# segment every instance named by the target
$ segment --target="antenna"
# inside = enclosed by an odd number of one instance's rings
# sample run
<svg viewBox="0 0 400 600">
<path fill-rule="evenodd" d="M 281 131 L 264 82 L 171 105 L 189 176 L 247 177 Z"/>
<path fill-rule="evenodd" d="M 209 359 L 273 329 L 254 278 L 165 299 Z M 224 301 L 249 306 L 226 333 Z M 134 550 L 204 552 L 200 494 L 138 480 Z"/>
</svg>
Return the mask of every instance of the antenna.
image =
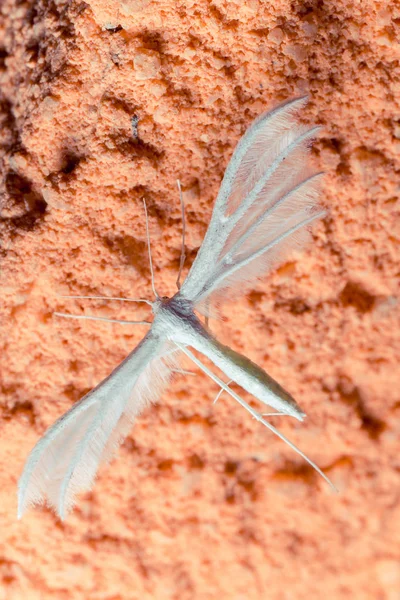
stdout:
<svg viewBox="0 0 400 600">
<path fill-rule="evenodd" d="M 181 287 L 180 280 L 186 256 L 185 253 L 185 234 L 186 230 L 185 217 L 185 210 L 181 184 L 180 180 L 178 178 L 177 182 L 177 186 L 179 191 L 180 203 L 181 207 L 182 225 L 182 241 L 181 248 L 180 263 L 178 275 L 176 282 L 176 284 L 179 291 Z"/>
<path fill-rule="evenodd" d="M 144 198 L 143 199 L 144 209 L 145 213 L 146 231 L 148 251 L 150 269 L 151 275 L 151 279 L 152 289 L 154 294 L 157 299 L 159 299 L 159 296 L 155 288 L 153 266 L 151 252 L 151 248 L 149 230 L 148 215 L 146 202 Z"/>
<path fill-rule="evenodd" d="M 152 306 L 152 302 L 146 299 L 123 298 L 121 297 L 102 296 L 92 295 L 59 295 L 60 298 L 73 299 L 89 299 L 108 300 L 106 301 L 112 300 L 117 301 L 130 302 L 145 303 Z"/>
</svg>

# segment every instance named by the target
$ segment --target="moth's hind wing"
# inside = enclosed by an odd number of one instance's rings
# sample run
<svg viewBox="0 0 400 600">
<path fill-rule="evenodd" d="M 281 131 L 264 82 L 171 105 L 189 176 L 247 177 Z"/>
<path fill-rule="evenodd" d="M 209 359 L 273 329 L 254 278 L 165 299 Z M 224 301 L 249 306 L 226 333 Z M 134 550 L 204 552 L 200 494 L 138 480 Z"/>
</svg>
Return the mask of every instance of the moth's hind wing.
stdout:
<svg viewBox="0 0 400 600">
<path fill-rule="evenodd" d="M 104 460 L 109 460 L 130 429 L 134 420 L 146 405 L 156 400 L 170 379 L 171 370 L 175 365 L 175 350 L 170 348 L 168 342 L 162 342 L 149 332 L 133 352 L 101 383 L 54 423 L 32 450 L 27 460 L 19 482 L 18 505 L 18 514 L 20 518 L 30 506 L 37 504 L 49 504 L 63 520 L 73 505 L 75 496 L 79 492 L 90 489 L 93 484 L 99 465 Z"/>
<path fill-rule="evenodd" d="M 236 296 L 246 291 L 255 281 L 284 260 L 293 249 L 301 248 L 310 240 L 310 223 L 326 214 L 318 205 L 321 176 L 312 172 L 308 165 L 309 148 L 319 129 L 301 125 L 299 116 L 308 98 L 299 98 L 286 103 L 259 117 L 240 140 L 225 173 L 206 235 L 195 261 L 181 289 L 183 295 L 194 303 L 201 312 L 212 315 L 212 305 L 223 301 L 232 296 L 228 292 L 234 290 Z"/>
</svg>

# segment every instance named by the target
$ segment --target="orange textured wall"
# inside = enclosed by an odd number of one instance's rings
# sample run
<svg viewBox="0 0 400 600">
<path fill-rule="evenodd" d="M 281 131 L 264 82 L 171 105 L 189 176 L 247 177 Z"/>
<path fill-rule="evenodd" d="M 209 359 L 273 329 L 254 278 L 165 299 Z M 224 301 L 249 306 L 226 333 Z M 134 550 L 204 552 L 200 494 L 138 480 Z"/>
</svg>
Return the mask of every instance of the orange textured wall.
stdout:
<svg viewBox="0 0 400 600">
<path fill-rule="evenodd" d="M 0 599 L 181 600 L 379 599 L 400 599 L 400 455 L 399 336 L 400 4 L 376 0 L 245 0 L 3 0 L 0 9 L 0 187 L 1 201 L 0 311 L 1 325 Z M 237 141 L 255 115 L 283 100 L 306 93 L 311 97 L 303 120 L 324 126 L 313 153 L 316 165 L 327 172 L 322 200 L 330 214 L 315 230 L 315 243 L 306 253 L 273 273 L 249 295 L 225 309 L 225 320 L 211 326 L 221 339 L 262 365 L 296 397 L 309 416 L 305 424 L 273 421 L 325 470 L 341 490 L 337 496 L 293 453 L 223 395 L 214 407 L 215 386 L 201 375 L 178 377 L 160 403 L 141 417 L 113 464 L 102 469 L 94 491 L 82 497 L 67 523 L 60 523 L 48 509 L 32 511 L 19 523 L 16 519 L 16 484 L 27 453 L 49 425 L 123 359 L 143 335 L 142 328 L 56 319 L 54 310 L 126 318 L 145 317 L 144 309 L 101 302 L 66 301 L 59 295 L 76 293 L 151 297 L 141 198 L 147 198 L 158 289 L 171 295 L 179 262 L 180 216 L 175 180 L 181 178 L 187 210 L 188 267 L 204 236 L 221 176 Z"/>
</svg>

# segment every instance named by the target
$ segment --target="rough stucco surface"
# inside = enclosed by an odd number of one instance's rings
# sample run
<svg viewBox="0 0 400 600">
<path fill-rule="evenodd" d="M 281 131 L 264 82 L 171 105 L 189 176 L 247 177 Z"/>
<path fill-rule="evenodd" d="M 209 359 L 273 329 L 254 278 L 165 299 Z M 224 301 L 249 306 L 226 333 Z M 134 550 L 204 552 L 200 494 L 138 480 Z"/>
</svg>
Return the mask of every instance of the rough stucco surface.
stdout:
<svg viewBox="0 0 400 600">
<path fill-rule="evenodd" d="M 400 406 L 398 360 L 400 350 L 398 286 L 400 138 L 400 8 L 396 2 L 335 0 L 295 1 L 159 0 L 3 0 L 0 10 L 1 309 L 0 599 L 210 599 L 400 599 Z M 81 497 L 72 516 L 63 524 L 47 509 L 32 510 L 20 523 L 16 519 L 16 484 L 28 452 L 49 425 L 118 364 L 143 336 L 143 328 L 56 319 L 54 310 L 127 318 L 145 317 L 144 309 L 107 302 L 66 301 L 58 295 L 76 293 L 151 297 L 141 198 L 148 200 L 157 285 L 163 294 L 172 294 L 179 260 L 180 216 L 175 180 L 181 178 L 187 209 L 187 267 L 192 262 L 207 227 L 218 186 L 235 144 L 255 115 L 283 100 L 307 92 L 311 99 L 303 120 L 324 126 L 313 154 L 317 167 L 327 171 L 322 201 L 330 214 L 315 230 L 315 245 L 267 277 L 253 292 L 225 309 L 225 320 L 211 325 L 219 338 L 253 359 L 287 387 L 309 415 L 304 425 L 271 419 L 328 473 L 341 492 L 337 496 L 294 454 L 223 395 L 214 407 L 215 386 L 201 376 L 178 377 L 160 403 L 141 417 L 112 465 L 104 467 L 92 492 Z"/>
</svg>

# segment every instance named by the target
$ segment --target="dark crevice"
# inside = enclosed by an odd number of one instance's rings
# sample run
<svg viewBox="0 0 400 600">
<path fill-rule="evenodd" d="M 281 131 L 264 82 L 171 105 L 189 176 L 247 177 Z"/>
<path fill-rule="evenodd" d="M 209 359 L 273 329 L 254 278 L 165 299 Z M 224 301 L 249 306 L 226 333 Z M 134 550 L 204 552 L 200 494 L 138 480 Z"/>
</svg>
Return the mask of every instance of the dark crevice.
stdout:
<svg viewBox="0 0 400 600">
<path fill-rule="evenodd" d="M 167 94 L 169 97 L 173 97 L 174 101 L 179 109 L 185 108 L 189 108 L 193 107 L 196 103 L 193 93 L 191 89 L 187 87 L 177 87 L 173 82 L 169 82 L 167 90 Z"/>
<path fill-rule="evenodd" d="M 73 404 L 82 398 L 89 392 L 91 388 L 87 388 L 81 389 L 82 388 L 78 388 L 73 384 L 71 383 L 66 386 L 65 386 L 63 390 L 63 394 L 70 400 L 71 400 L 71 404 Z M 70 370 L 73 372 L 73 369 Z"/>
<path fill-rule="evenodd" d="M 218 22 L 219 26 L 226 30 L 230 30 L 237 31 L 240 21 L 237 19 L 229 19 L 226 14 L 225 14 L 215 5 L 211 4 L 209 7 L 210 16 L 214 18 Z"/>
<path fill-rule="evenodd" d="M 28 42 L 26 47 L 27 55 L 27 59 L 31 62 L 37 63 L 39 58 L 40 54 L 41 47 L 40 42 L 35 39 L 33 39 Z"/>
<path fill-rule="evenodd" d="M 358 388 L 352 385 L 352 383 L 346 379 L 343 379 L 336 388 L 342 401 L 354 407 L 356 413 L 361 421 L 361 427 L 368 435 L 372 440 L 377 440 L 386 428 L 386 423 L 380 419 L 371 414 L 367 409 Z"/>
<path fill-rule="evenodd" d="M 165 154 L 164 150 L 161 151 L 154 146 L 137 139 L 124 137 L 116 135 L 114 136 L 110 135 L 108 139 L 114 142 L 115 146 L 124 156 L 129 155 L 130 157 L 145 158 L 154 165 L 157 166 L 163 158 Z"/>
<path fill-rule="evenodd" d="M 4 419 L 9 420 L 13 419 L 16 416 L 21 415 L 27 418 L 30 424 L 34 425 L 36 421 L 36 417 L 33 405 L 30 401 L 23 402 L 18 402 L 14 404 L 11 408 L 5 410 L 2 415 Z"/>
<path fill-rule="evenodd" d="M 164 209 L 157 201 L 148 201 L 147 206 L 149 216 L 154 217 L 161 224 L 167 223 L 169 215 L 169 207 L 166 205 Z M 147 201 L 147 196 L 145 200 Z"/>
<path fill-rule="evenodd" d="M 22 229 L 26 231 L 30 231 L 36 227 L 36 225 L 42 221 L 47 209 L 47 204 L 42 195 L 34 190 L 32 182 L 25 177 L 14 172 L 10 171 L 5 178 L 5 186 L 8 197 L 5 203 L 6 209 L 12 214 L 8 218 L 14 225 L 18 229 Z"/>
<path fill-rule="evenodd" d="M 368 412 L 362 402 L 358 407 L 358 413 L 362 422 L 362 428 L 368 435 L 371 439 L 375 440 L 379 439 L 380 435 L 385 431 L 386 427 L 386 423 L 380 419 L 379 419 Z"/>
<path fill-rule="evenodd" d="M 146 197 L 146 203 L 148 203 L 148 200 L 151 196 L 151 191 L 149 187 L 145 185 L 137 185 L 132 188 L 126 189 L 127 190 L 122 190 L 116 195 L 121 201 L 126 202 L 139 202 L 143 205 L 142 199 Z"/>
<path fill-rule="evenodd" d="M 255 290 L 251 290 L 247 295 L 248 300 L 250 305 L 254 307 L 257 307 L 262 301 L 265 296 L 265 293 Z"/>
<path fill-rule="evenodd" d="M 234 88 L 234 93 L 237 100 L 238 100 L 239 106 L 247 105 L 247 104 L 251 99 L 251 94 L 248 94 L 250 93 L 244 91 L 242 87 L 238 85 L 237 84 Z"/>
<path fill-rule="evenodd" d="M 137 38 L 140 43 L 141 47 L 145 49 L 155 51 L 162 55 L 168 51 L 167 44 L 163 37 L 159 32 L 153 31 L 148 30 L 141 33 L 141 35 Z"/>
<path fill-rule="evenodd" d="M 26 15 L 26 19 L 29 25 L 32 26 L 37 22 L 39 15 L 38 9 L 36 4 L 33 4 L 33 5 L 29 7 Z"/>
<path fill-rule="evenodd" d="M 205 464 L 203 460 L 196 454 L 194 454 L 189 457 L 189 465 L 191 469 L 196 469 L 200 470 L 204 468 Z"/>
<path fill-rule="evenodd" d="M 113 238 L 107 237 L 103 238 L 103 242 L 108 249 L 112 252 L 121 254 L 125 259 L 127 264 L 133 265 L 140 275 L 146 278 L 150 275 L 148 262 L 146 261 L 147 251 L 146 241 L 137 239 L 131 236 L 125 236 L 123 237 L 117 237 Z"/>
<path fill-rule="evenodd" d="M 228 475 L 234 475 L 237 471 L 240 463 L 236 461 L 229 460 L 227 461 L 226 462 L 224 468 L 224 473 Z"/>
<path fill-rule="evenodd" d="M 73 152 L 66 152 L 63 158 L 63 165 L 61 169 L 60 168 L 60 172 L 66 175 L 73 173 L 73 172 L 81 162 L 82 158 Z"/>
<path fill-rule="evenodd" d="M 354 307 L 359 313 L 369 313 L 374 307 L 376 298 L 363 288 L 357 283 L 349 281 L 345 286 L 340 294 L 339 299 L 341 303 L 344 307 Z"/>
<path fill-rule="evenodd" d="M 286 481 L 301 480 L 309 484 L 317 480 L 318 474 L 312 466 L 306 463 L 295 463 L 291 461 L 287 460 L 282 468 L 276 471 L 273 476 L 273 479 L 277 481 Z"/>
<path fill-rule="evenodd" d="M 6 152 L 14 153 L 20 151 L 23 147 L 13 110 L 12 104 L 8 98 L 2 96 L 0 91 L 0 121 L 2 128 L 6 128 L 10 133 L 10 139 L 2 146 Z"/>
<path fill-rule="evenodd" d="M 343 147 L 343 141 L 338 139 L 339 138 L 332 138 L 331 137 L 330 142 L 335 151 L 340 155 Z"/>
<path fill-rule="evenodd" d="M 173 469 L 174 465 L 174 460 L 172 459 L 164 459 L 157 464 L 157 467 L 159 471 L 170 471 Z"/>
<path fill-rule="evenodd" d="M 267 38 L 267 37 L 271 30 L 271 29 L 266 27 L 264 28 L 259 28 L 253 29 L 249 31 L 250 34 L 255 35 L 261 38 Z"/>
<path fill-rule="evenodd" d="M 60 184 L 64 184 L 68 182 L 75 177 L 76 174 L 75 171 L 85 158 L 70 148 L 68 144 L 65 144 L 66 148 L 62 153 L 61 164 L 59 170 L 51 173 L 46 177 L 47 181 L 50 181 L 53 186 L 57 189 Z"/>
<path fill-rule="evenodd" d="M 207 428 L 213 428 L 216 424 L 216 420 L 215 416 L 211 415 L 207 417 L 203 417 L 200 415 L 195 414 L 191 415 L 183 414 L 177 410 L 175 420 L 180 423 L 185 425 L 194 424 L 198 424 L 203 426 Z"/>
<path fill-rule="evenodd" d="M 347 455 L 343 455 L 338 458 L 337 458 L 330 464 L 323 469 L 326 473 L 335 469 L 353 468 L 354 465 L 351 457 Z"/>
<path fill-rule="evenodd" d="M 233 488 L 230 488 L 226 490 L 225 495 L 225 499 L 228 504 L 235 504 L 236 499 L 235 496 L 235 492 Z"/>
<path fill-rule="evenodd" d="M 312 311 L 310 307 L 303 299 L 299 298 L 290 298 L 292 299 L 277 300 L 275 304 L 275 309 L 282 309 L 296 316 Z"/>
<path fill-rule="evenodd" d="M 256 480 L 254 479 L 248 478 L 244 476 L 242 476 L 237 478 L 237 484 L 245 490 L 249 495 L 252 501 L 256 501 L 258 496 L 258 494 L 256 488 Z"/>
<path fill-rule="evenodd" d="M 346 161 L 341 161 L 336 168 L 336 174 L 340 176 L 345 178 L 346 177 L 350 177 L 352 174 L 350 166 Z"/>
<path fill-rule="evenodd" d="M 6 59 L 8 56 L 9 55 L 5 47 L 0 47 L 0 70 L 1 70 L 5 69 L 6 65 L 5 64 Z"/>
<path fill-rule="evenodd" d="M 103 96 L 102 101 L 103 105 L 107 103 L 117 110 L 121 110 L 127 114 L 127 115 L 131 115 L 133 113 L 138 109 L 137 105 L 133 104 L 126 99 L 115 96 L 111 93 L 106 92 Z"/>
<path fill-rule="evenodd" d="M 221 25 L 224 23 L 225 19 L 225 15 L 216 5 L 212 4 L 209 7 L 209 12 L 212 17 Z"/>
</svg>

